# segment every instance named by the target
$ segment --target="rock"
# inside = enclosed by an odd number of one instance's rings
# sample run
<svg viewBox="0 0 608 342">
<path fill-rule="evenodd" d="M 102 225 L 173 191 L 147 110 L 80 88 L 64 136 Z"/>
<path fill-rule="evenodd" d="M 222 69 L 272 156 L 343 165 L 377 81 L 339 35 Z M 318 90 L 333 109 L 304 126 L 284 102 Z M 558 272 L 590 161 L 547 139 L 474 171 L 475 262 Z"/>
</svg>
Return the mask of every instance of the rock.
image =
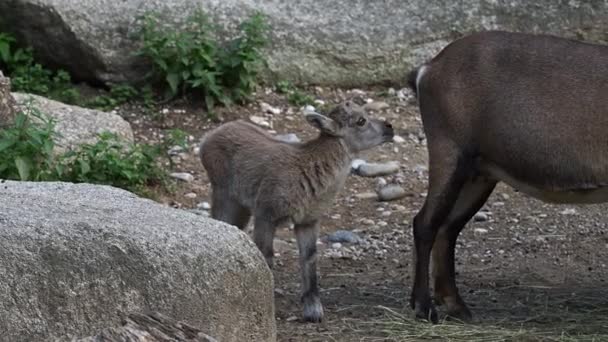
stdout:
<svg viewBox="0 0 608 342">
<path fill-rule="evenodd" d="M 477 222 L 483 222 L 488 221 L 489 217 L 487 213 L 480 211 L 481 212 L 477 212 L 474 216 L 474 221 Z"/>
<path fill-rule="evenodd" d="M 275 139 L 288 143 L 301 143 L 301 141 L 296 134 L 292 133 L 288 133 L 288 134 L 275 135 Z"/>
<path fill-rule="evenodd" d="M 374 101 L 368 103 L 363 106 L 365 108 L 364 109 L 372 111 L 380 111 L 389 107 L 388 103 L 381 101 Z"/>
<path fill-rule="evenodd" d="M 210 210 L 211 208 L 211 204 L 210 206 L 209 202 L 203 201 L 204 202 L 200 202 L 197 206 L 198 209 L 206 210 Z"/>
<path fill-rule="evenodd" d="M 340 249 L 342 246 L 342 244 L 338 242 L 334 243 L 332 243 L 331 246 L 333 249 Z"/>
<path fill-rule="evenodd" d="M 373 192 L 366 192 L 364 193 L 359 193 L 354 195 L 356 198 L 361 199 L 373 199 L 377 198 L 377 194 Z"/>
<path fill-rule="evenodd" d="M 567 208 L 560 212 L 561 215 L 568 216 L 575 215 L 577 213 L 576 209 L 572 208 Z"/>
<path fill-rule="evenodd" d="M 267 103 L 263 102 L 261 102 L 260 105 L 261 110 L 265 113 L 273 114 L 274 115 L 278 115 L 281 113 L 281 109 L 272 106 Z"/>
<path fill-rule="evenodd" d="M 270 123 L 263 118 L 263 117 L 253 115 L 249 117 L 250 121 L 259 126 L 265 128 L 269 128 L 271 127 Z"/>
<path fill-rule="evenodd" d="M 381 201 L 388 201 L 397 200 L 402 198 L 406 196 L 406 192 L 401 186 L 394 184 L 390 184 L 378 190 L 378 199 Z"/>
<path fill-rule="evenodd" d="M 14 182 L 7 181 L 0 185 L 0 270 L 0 329 L 4 341 L 32 341 L 53 340 L 62 336 L 89 336 L 105 328 L 119 324 L 117 314 L 135 312 L 159 312 L 172 318 L 205 329 L 205 333 L 222 341 L 276 341 L 272 275 L 262 255 L 248 236 L 235 227 L 181 210 L 167 207 L 112 187 L 83 184 Z"/>
<path fill-rule="evenodd" d="M 327 240 L 328 241 L 332 243 L 350 243 L 355 244 L 359 243 L 362 239 L 355 233 L 347 230 L 339 230 L 335 232 L 326 236 Z"/>
<path fill-rule="evenodd" d="M 360 176 L 367 177 L 376 177 L 394 174 L 399 171 L 400 164 L 395 161 L 384 163 L 364 163 L 360 165 L 356 170 L 356 174 Z"/>
<path fill-rule="evenodd" d="M 475 234 L 485 234 L 489 231 L 487 229 L 481 228 L 475 228 L 474 231 Z"/>
<path fill-rule="evenodd" d="M 17 102 L 19 107 L 27 112 L 26 104 L 30 103 L 44 114 L 55 120 L 55 130 L 58 135 L 55 142 L 56 143 L 55 152 L 58 153 L 73 149 L 82 144 L 93 144 L 98 141 L 98 137 L 100 133 L 107 132 L 115 133 L 120 139 L 126 143 L 133 143 L 134 139 L 132 130 L 130 124 L 118 115 L 96 110 L 89 109 L 65 104 L 39 96 L 21 93 L 13 93 L 13 96 Z"/>
<path fill-rule="evenodd" d="M 185 172 L 174 172 L 176 173 L 171 173 L 170 176 L 171 177 L 175 179 L 189 183 L 192 183 L 190 182 L 194 181 L 194 177 L 192 174 Z"/>
<path fill-rule="evenodd" d="M 127 81 L 140 80 L 149 70 L 143 59 L 135 54 L 140 45 L 137 33 L 141 26 L 137 19 L 146 13 L 155 12 L 162 14 L 163 24 L 177 28 L 183 27 L 186 18 L 199 7 L 208 13 L 212 22 L 220 26 L 220 32 L 233 37 L 238 23 L 255 11 L 263 11 L 270 26 L 272 46 L 264 50 L 268 60 L 267 77 L 303 83 L 338 85 L 377 84 L 384 81 L 402 82 L 404 71 L 421 64 L 462 33 L 492 29 L 543 32 L 594 41 L 605 39 L 605 21 L 608 14 L 608 5 L 604 0 L 574 1 L 560 1 L 542 0 L 535 2 L 521 0 L 480 2 L 476 0 L 465 0 L 447 6 L 444 0 L 409 0 L 396 3 L 390 1 L 362 2 L 320 0 L 282 1 L 278 2 L 249 0 L 136 0 L 124 1 L 12 0 L 0 2 L 0 19 L 3 31 L 15 32 L 24 46 L 32 45 L 42 61 L 70 71 L 78 79 L 120 83 Z"/>
<path fill-rule="evenodd" d="M 108 328 L 91 337 L 70 339 L 61 339 L 57 342 L 65 341 L 76 342 L 95 342 L 99 341 L 110 342 L 170 342 L 174 341 L 193 342 L 217 342 L 217 340 L 204 333 L 200 330 L 185 323 L 172 320 L 158 313 L 146 314 L 131 314 L 122 322 L 122 326 L 118 328 Z"/>
<path fill-rule="evenodd" d="M 168 154 L 171 156 L 176 156 L 184 152 L 184 148 L 181 146 L 176 145 L 176 146 L 171 147 L 168 151 Z"/>
<path fill-rule="evenodd" d="M 316 112 L 316 108 L 314 106 L 310 105 L 305 105 L 307 106 L 302 107 L 301 112 L 304 114 L 314 112 Z"/>
<path fill-rule="evenodd" d="M 191 199 L 195 199 L 197 196 L 197 194 L 192 192 L 188 193 L 187 193 L 183 196 L 186 198 Z"/>
<path fill-rule="evenodd" d="M 9 126 L 13 123 L 16 113 L 16 102 L 11 94 L 10 89 L 10 80 L 3 75 L 0 69 L 0 128 L 4 127 Z"/>
<path fill-rule="evenodd" d="M 351 162 L 351 171 L 355 173 L 356 173 L 358 169 L 361 165 L 366 164 L 366 161 L 361 159 L 356 159 Z"/>
<path fill-rule="evenodd" d="M 406 140 L 402 137 L 398 135 L 396 135 L 393 137 L 393 141 L 396 143 L 402 144 L 405 143 Z"/>
</svg>

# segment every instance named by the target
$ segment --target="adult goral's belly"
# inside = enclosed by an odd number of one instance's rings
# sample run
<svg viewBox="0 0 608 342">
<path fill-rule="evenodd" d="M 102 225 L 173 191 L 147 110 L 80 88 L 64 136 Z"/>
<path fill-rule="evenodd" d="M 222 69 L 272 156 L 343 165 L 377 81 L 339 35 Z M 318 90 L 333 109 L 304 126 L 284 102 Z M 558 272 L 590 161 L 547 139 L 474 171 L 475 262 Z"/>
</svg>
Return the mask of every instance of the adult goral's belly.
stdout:
<svg viewBox="0 0 608 342">
<path fill-rule="evenodd" d="M 570 204 L 588 204 L 608 202 L 608 186 L 604 185 L 596 187 L 590 184 L 582 184 L 579 189 L 570 187 L 569 189 L 561 190 L 542 188 L 534 184 L 527 183 L 517 179 L 501 168 L 495 165 L 486 165 L 481 166 L 482 172 L 497 180 L 502 181 L 519 191 L 533 197 L 549 203 Z"/>
</svg>

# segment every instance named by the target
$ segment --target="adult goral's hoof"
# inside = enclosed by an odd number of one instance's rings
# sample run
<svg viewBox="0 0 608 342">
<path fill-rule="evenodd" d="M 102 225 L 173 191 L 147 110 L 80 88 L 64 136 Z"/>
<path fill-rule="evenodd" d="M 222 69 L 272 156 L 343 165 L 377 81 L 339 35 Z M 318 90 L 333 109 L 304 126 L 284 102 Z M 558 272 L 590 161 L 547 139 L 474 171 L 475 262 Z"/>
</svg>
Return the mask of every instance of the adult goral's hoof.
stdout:
<svg viewBox="0 0 608 342">
<path fill-rule="evenodd" d="M 473 317 L 471 312 L 470 311 L 466 306 L 467 305 L 458 305 L 460 306 L 448 308 L 447 315 L 447 319 L 458 321 L 460 321 L 464 323 L 470 323 L 473 321 Z"/>
<path fill-rule="evenodd" d="M 414 309 L 416 318 L 429 321 L 434 324 L 438 324 L 438 316 L 436 310 L 429 300 L 429 304 L 424 305 L 418 302 L 415 303 L 415 307 Z"/>
</svg>

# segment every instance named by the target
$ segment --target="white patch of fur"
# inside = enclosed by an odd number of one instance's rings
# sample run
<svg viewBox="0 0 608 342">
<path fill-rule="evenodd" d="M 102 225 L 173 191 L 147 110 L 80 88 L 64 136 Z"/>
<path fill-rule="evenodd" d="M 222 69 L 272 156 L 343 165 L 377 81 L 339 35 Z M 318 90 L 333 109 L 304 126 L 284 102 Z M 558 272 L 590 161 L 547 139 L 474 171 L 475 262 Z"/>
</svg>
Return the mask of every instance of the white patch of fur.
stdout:
<svg viewBox="0 0 608 342">
<path fill-rule="evenodd" d="M 429 67 L 427 65 L 423 65 L 419 70 L 416 77 L 416 87 L 418 94 L 419 92 L 419 85 L 423 76 L 427 72 Z"/>
</svg>

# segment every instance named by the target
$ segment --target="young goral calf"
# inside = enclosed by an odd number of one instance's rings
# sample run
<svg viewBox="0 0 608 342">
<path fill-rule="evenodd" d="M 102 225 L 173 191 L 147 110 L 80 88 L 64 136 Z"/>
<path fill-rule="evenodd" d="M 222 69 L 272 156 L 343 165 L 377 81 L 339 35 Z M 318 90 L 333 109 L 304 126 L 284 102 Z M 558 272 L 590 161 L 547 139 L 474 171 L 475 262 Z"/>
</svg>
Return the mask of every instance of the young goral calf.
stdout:
<svg viewBox="0 0 608 342">
<path fill-rule="evenodd" d="M 335 107 L 327 116 L 317 113 L 306 113 L 306 120 L 321 132 L 316 139 L 300 144 L 292 144 L 279 141 L 257 126 L 240 120 L 226 123 L 208 134 L 201 145 L 201 159 L 212 185 L 212 217 L 244 229 L 252 214 L 254 218 L 254 241 L 265 257 L 269 266 L 272 267 L 274 233 L 277 226 L 289 221 L 293 222 L 299 250 L 302 285 L 303 316 L 306 321 L 318 322 L 322 320 L 323 310 L 319 297 L 316 268 L 316 243 L 319 231 L 319 219 L 342 187 L 349 173 L 351 163 L 357 153 L 392 140 L 394 134 L 391 124 L 375 119 L 370 119 L 362 108 L 353 102 L 347 101 Z"/>
</svg>

